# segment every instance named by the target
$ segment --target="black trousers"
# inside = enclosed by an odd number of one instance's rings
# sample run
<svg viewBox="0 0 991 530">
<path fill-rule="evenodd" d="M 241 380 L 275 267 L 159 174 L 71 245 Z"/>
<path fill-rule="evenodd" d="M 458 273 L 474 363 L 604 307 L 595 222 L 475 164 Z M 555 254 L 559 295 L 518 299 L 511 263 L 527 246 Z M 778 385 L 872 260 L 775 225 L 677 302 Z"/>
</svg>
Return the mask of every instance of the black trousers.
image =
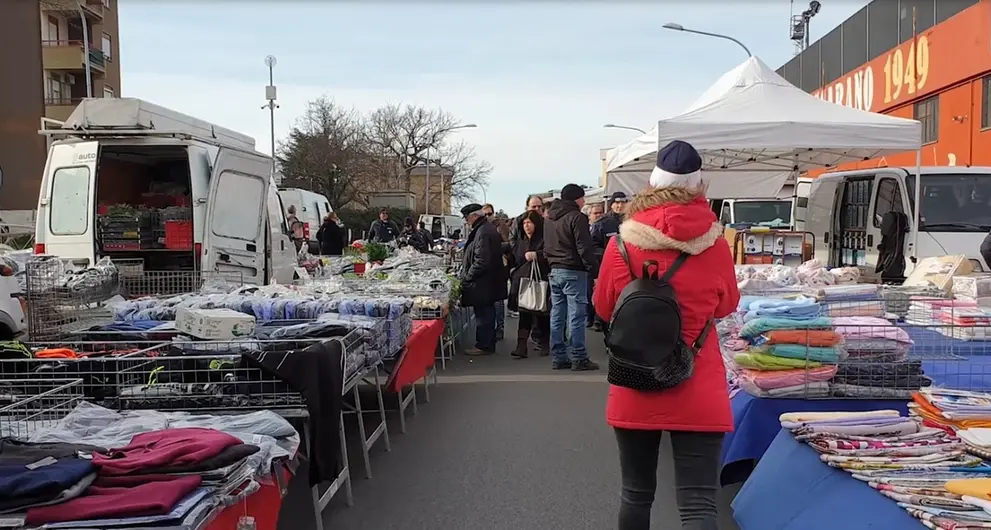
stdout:
<svg viewBox="0 0 991 530">
<path fill-rule="evenodd" d="M 545 340 L 549 340 L 549 315 L 529 312 L 520 310 L 519 315 L 518 330 L 529 330 L 531 335 L 536 341 Z"/>
<path fill-rule="evenodd" d="M 716 503 L 716 496 L 719 486 L 719 473 L 723 433 L 714 433 L 671 431 L 670 435 L 673 451 L 676 497 L 683 530 L 718 530 L 718 511 Z M 649 530 L 651 510 L 657 487 L 657 468 L 661 439 L 664 431 L 634 430 L 615 428 L 620 457 L 622 481 L 621 505 L 619 515 L 618 530 Z"/>
</svg>

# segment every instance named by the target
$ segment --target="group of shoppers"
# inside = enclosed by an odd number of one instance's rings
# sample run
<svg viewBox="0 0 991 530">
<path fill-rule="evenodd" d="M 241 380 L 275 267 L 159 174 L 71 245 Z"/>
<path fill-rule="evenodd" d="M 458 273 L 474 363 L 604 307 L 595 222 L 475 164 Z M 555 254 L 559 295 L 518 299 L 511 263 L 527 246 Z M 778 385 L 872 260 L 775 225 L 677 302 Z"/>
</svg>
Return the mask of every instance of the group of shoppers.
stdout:
<svg viewBox="0 0 991 530">
<path fill-rule="evenodd" d="M 550 314 L 520 312 L 521 324 L 514 356 L 526 356 L 527 335 L 549 331 L 549 347 L 553 369 L 593 370 L 599 367 L 588 358 L 584 342 L 590 278 L 595 280 L 590 306 L 607 334 L 631 331 L 620 310 L 635 291 L 648 295 L 662 279 L 673 291 L 680 319 L 677 349 L 650 352 L 656 365 L 642 366 L 644 377 L 660 377 L 653 371 L 677 358 L 689 368 L 662 389 L 647 390 L 611 374 L 605 416 L 615 432 L 619 451 L 622 483 L 618 530 L 648 530 L 657 483 L 657 466 L 663 432 L 669 431 L 675 472 L 675 493 L 684 530 L 718 530 L 718 512 L 716 503 L 722 442 L 733 423 L 724 368 L 715 333 L 708 333 L 714 320 L 730 315 L 740 302 L 732 255 L 715 214 L 709 208 L 701 173 L 702 159 L 691 145 L 675 140 L 659 151 L 647 188 L 628 202 L 625 194 L 612 195 L 607 214 L 589 207 L 583 214 L 584 190 L 575 184 L 563 187 L 560 198 L 544 209 L 539 197 L 529 197 L 526 211 L 511 224 L 509 240 L 504 245 L 481 205 L 472 204 L 461 210 L 471 226 L 462 278 L 466 305 L 474 306 L 479 323 L 475 353 L 494 352 L 495 304 L 509 297 L 510 308 L 518 307 L 519 282 L 536 267 L 550 282 Z M 645 282 L 638 282 L 649 269 L 657 272 Z M 508 270 L 499 255 L 508 249 Z M 513 286 L 506 292 L 507 277 Z"/>
<path fill-rule="evenodd" d="M 344 226 L 336 213 L 331 212 L 324 217 L 316 235 L 317 243 L 321 255 L 342 255 L 345 244 L 345 237 Z M 307 241 L 303 222 L 299 220 L 295 206 L 291 205 L 288 209 L 286 219 L 289 229 L 289 234 L 298 253 Z"/>
</svg>

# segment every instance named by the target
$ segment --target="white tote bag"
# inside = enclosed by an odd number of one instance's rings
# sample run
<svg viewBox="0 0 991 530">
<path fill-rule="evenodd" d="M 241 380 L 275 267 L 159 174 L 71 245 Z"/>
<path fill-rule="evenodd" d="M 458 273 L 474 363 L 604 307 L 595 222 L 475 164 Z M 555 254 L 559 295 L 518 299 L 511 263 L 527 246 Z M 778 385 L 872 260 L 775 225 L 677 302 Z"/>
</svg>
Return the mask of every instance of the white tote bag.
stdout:
<svg viewBox="0 0 991 530">
<path fill-rule="evenodd" d="M 532 312 L 543 313 L 549 312 L 549 286 L 548 282 L 542 279 L 539 270 L 539 268 L 535 262 L 531 262 L 531 273 L 529 278 L 521 278 L 518 299 L 518 309 Z"/>
</svg>

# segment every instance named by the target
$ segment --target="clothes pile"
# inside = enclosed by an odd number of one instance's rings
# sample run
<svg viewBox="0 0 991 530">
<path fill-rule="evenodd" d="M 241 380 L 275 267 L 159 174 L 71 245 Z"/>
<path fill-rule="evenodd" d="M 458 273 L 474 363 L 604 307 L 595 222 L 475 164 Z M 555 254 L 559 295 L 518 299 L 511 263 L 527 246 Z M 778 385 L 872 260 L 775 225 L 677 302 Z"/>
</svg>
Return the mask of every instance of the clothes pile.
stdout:
<svg viewBox="0 0 991 530">
<path fill-rule="evenodd" d="M 822 307 L 813 297 L 801 296 L 785 299 L 743 296 L 736 317 L 742 324 L 737 334 L 744 342 L 734 340 L 728 347 L 737 349 L 733 357 L 741 389 L 759 397 L 824 397 L 830 394 L 828 382 L 836 372 L 836 363 L 847 356 L 841 345 L 840 337 L 832 328 L 832 320 L 821 315 Z"/>
<path fill-rule="evenodd" d="M 842 285 L 827 286 L 812 290 L 807 290 L 806 293 L 813 296 L 822 303 L 825 315 L 833 318 L 854 316 L 881 317 L 885 316 L 885 304 L 880 298 L 878 286 L 873 284 L 850 284 Z"/>
<path fill-rule="evenodd" d="M 300 437 L 287 421 L 267 410 L 244 415 L 214 416 L 154 412 L 116 413 L 84 402 L 54 427 L 33 429 L 27 438 L 0 437 L 0 509 L 3 519 L 31 527 L 44 525 L 48 528 L 149 528 L 168 527 L 197 528 L 215 508 L 257 489 L 258 481 L 271 474 L 273 461 L 295 457 Z"/>
<path fill-rule="evenodd" d="M 856 479 L 864 482 L 920 520 L 927 528 L 952 529 L 991 528 L 991 481 L 988 477 L 991 470 L 980 457 L 972 453 L 965 442 L 952 431 L 928 426 L 917 417 L 904 417 L 894 410 L 862 412 L 788 413 L 780 417 L 781 425 L 794 433 L 797 440 L 805 442 L 820 454 L 820 459 L 828 465 L 848 472 Z"/>
<path fill-rule="evenodd" d="M 977 301 L 972 299 L 946 299 L 922 297 L 913 297 L 906 318 L 906 322 L 913 325 L 931 327 L 943 335 L 955 339 L 969 341 L 982 341 L 991 340 L 991 310 L 979 306 Z"/>
<path fill-rule="evenodd" d="M 840 362 L 832 382 L 833 395 L 844 397 L 899 399 L 910 399 L 913 393 L 923 387 L 928 387 L 933 382 L 925 375 L 921 361 L 906 359 L 913 342 L 905 330 L 882 318 L 866 316 L 834 317 L 833 322 L 835 331 L 843 338 L 843 346 L 848 355 L 844 361 Z"/>
</svg>

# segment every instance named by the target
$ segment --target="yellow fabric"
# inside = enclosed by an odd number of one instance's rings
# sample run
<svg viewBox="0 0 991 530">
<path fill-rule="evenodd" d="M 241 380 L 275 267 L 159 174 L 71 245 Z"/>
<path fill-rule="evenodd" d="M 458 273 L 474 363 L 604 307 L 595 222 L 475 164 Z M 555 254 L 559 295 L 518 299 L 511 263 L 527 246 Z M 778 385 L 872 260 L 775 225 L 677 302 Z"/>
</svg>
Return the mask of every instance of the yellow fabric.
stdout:
<svg viewBox="0 0 991 530">
<path fill-rule="evenodd" d="M 800 422 L 841 419 L 854 418 L 900 417 L 900 413 L 895 410 L 879 410 L 877 411 L 847 412 L 801 412 L 785 413 L 779 416 L 779 421 L 784 422 Z"/>
<path fill-rule="evenodd" d="M 752 352 L 741 352 L 734 355 L 734 360 L 740 367 L 763 371 L 784 370 L 799 368 L 816 368 L 823 365 L 818 362 L 787 358 L 762 353 Z"/>
<path fill-rule="evenodd" d="M 974 497 L 985 500 L 991 500 L 991 478 L 979 478 L 977 479 L 965 479 L 948 481 L 945 485 L 946 490 L 957 495 L 965 495 Z"/>
</svg>

